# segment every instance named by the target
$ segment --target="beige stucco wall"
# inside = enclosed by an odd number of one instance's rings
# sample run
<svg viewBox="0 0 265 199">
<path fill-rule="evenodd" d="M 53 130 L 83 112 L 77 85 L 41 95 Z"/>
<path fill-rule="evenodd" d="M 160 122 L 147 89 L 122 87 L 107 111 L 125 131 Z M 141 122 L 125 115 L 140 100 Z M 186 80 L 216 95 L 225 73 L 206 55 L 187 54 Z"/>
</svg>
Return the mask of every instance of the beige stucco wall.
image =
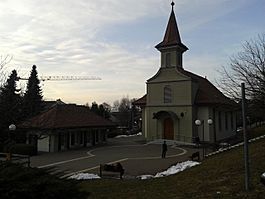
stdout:
<svg viewBox="0 0 265 199">
<path fill-rule="evenodd" d="M 199 137 L 201 141 L 208 141 L 209 139 L 209 132 L 207 126 L 208 128 L 207 121 L 209 112 L 208 107 L 199 107 L 197 113 L 197 117 L 194 119 L 197 120 L 197 119 L 204 123 L 202 125 L 198 126 L 196 126 L 198 134 Z M 204 133 L 203 132 L 203 126 L 204 124 Z M 203 138 L 203 133 L 204 135 L 204 136 Z"/>
<path fill-rule="evenodd" d="M 194 97 L 192 93 L 192 87 L 194 83 L 192 83 L 191 79 L 178 72 L 175 68 L 172 68 L 168 69 L 162 69 L 152 78 L 147 82 L 147 106 L 165 106 L 172 105 L 176 106 L 183 105 L 191 105 L 192 103 L 192 98 Z M 164 90 L 165 86 L 170 86 L 172 90 L 172 101 L 173 102 L 164 104 Z"/>
<path fill-rule="evenodd" d="M 221 140 L 227 138 L 236 134 L 236 112 L 234 111 L 232 112 L 231 110 L 227 109 L 222 109 L 218 108 L 220 109 L 216 109 L 215 113 L 216 123 L 216 134 L 217 140 Z M 219 112 L 221 112 L 221 128 L 219 128 Z M 225 118 L 225 113 L 227 113 L 227 127 L 226 129 Z M 231 123 L 231 113 L 233 116 L 233 125 Z M 231 127 L 233 126 L 233 128 Z"/>
<path fill-rule="evenodd" d="M 228 117 L 228 128 L 225 128 L 225 120 L 223 115 L 222 118 L 222 128 L 218 130 L 218 112 L 220 108 L 224 115 L 224 111 L 229 111 L 229 108 L 217 106 L 195 106 L 195 100 L 198 89 L 198 83 L 193 81 L 188 77 L 179 72 L 175 67 L 165 68 L 161 67 L 155 76 L 147 81 L 147 95 L 146 106 L 143 111 L 142 122 L 142 131 L 148 140 L 161 139 L 163 135 L 164 128 L 163 127 L 163 120 L 166 118 L 153 119 L 154 114 L 163 111 L 175 113 L 176 117 L 174 120 L 174 140 L 186 141 L 190 142 L 192 141 L 192 137 L 199 136 L 201 141 L 202 140 L 209 142 L 214 142 L 216 137 L 217 141 L 231 136 L 235 134 L 235 129 L 231 128 L 231 119 Z M 164 103 L 164 89 L 167 85 L 171 88 L 171 103 Z M 195 119 L 199 119 L 204 121 L 204 139 L 203 136 L 202 126 L 195 126 Z M 210 125 L 207 123 L 208 119 L 213 119 L 214 124 Z M 234 128 L 236 125 L 236 121 L 235 112 L 233 112 L 234 118 Z M 161 59 L 165 59 L 164 54 Z M 184 116 L 180 116 L 182 112 Z"/>
<path fill-rule="evenodd" d="M 215 137 L 216 135 L 216 141 L 219 141 L 232 136 L 236 134 L 236 112 L 228 108 L 230 107 L 221 106 L 223 107 L 217 107 L 206 106 L 202 107 L 198 107 L 197 110 L 197 118 L 194 119 L 204 120 L 204 140 L 208 142 L 214 142 Z M 195 130 L 198 134 L 201 140 L 203 140 L 203 137 L 202 126 L 197 127 L 196 125 Z M 210 125 L 207 123 L 208 119 L 212 119 L 214 124 Z M 227 127 L 226 129 L 225 118 L 225 112 L 227 112 Z M 233 114 L 233 125 L 230 123 L 232 123 L 231 118 L 231 114 Z M 221 112 L 221 119 L 219 119 L 219 112 Z M 221 121 L 220 125 L 221 125 L 219 128 L 219 122 Z"/>
<path fill-rule="evenodd" d="M 197 118 L 195 118 L 195 120 L 198 119 L 204 123 L 200 126 L 196 126 L 198 134 L 198 135 L 200 138 L 200 140 L 208 142 L 213 142 L 214 138 L 214 131 L 213 125 L 215 124 L 208 124 L 208 120 L 211 119 L 213 120 L 212 111 L 212 109 L 210 107 L 206 106 L 201 106 L 203 107 L 198 107 Z M 203 132 L 203 124 L 204 126 L 204 133 Z M 204 137 L 203 138 L 203 133 L 204 135 Z"/>
<path fill-rule="evenodd" d="M 161 139 L 163 134 L 163 119 L 165 119 L 166 118 L 157 119 L 153 119 L 153 114 L 156 113 L 160 111 L 166 111 L 173 112 L 176 114 L 177 118 L 173 119 L 174 125 L 174 139 L 183 141 L 190 142 L 192 137 L 192 107 L 190 106 L 183 106 L 175 107 L 171 106 L 163 107 L 146 107 L 145 110 L 146 115 L 145 116 L 145 121 L 143 125 L 145 125 L 145 132 L 146 137 L 148 140 Z M 182 118 L 181 113 L 185 114 Z"/>
<path fill-rule="evenodd" d="M 145 135 L 148 140 L 161 139 L 163 135 L 163 122 L 165 118 L 153 119 L 153 115 L 161 111 L 172 112 L 177 116 L 173 119 L 174 125 L 174 139 L 183 141 L 190 142 L 193 136 L 193 116 L 192 105 L 195 97 L 192 93 L 193 87 L 192 89 L 193 84 L 191 79 L 178 72 L 175 68 L 166 69 L 162 69 L 152 78 L 147 82 L 147 104 L 144 110 L 143 121 L 143 131 Z M 172 93 L 172 99 L 171 103 L 164 103 L 164 86 L 170 86 Z M 180 116 L 182 112 L 183 116 Z"/>
<path fill-rule="evenodd" d="M 158 71 L 151 79 L 147 80 L 147 84 L 152 83 L 170 82 L 190 80 L 190 78 L 186 76 L 179 72 L 178 71 L 176 68 L 160 68 Z"/>
</svg>

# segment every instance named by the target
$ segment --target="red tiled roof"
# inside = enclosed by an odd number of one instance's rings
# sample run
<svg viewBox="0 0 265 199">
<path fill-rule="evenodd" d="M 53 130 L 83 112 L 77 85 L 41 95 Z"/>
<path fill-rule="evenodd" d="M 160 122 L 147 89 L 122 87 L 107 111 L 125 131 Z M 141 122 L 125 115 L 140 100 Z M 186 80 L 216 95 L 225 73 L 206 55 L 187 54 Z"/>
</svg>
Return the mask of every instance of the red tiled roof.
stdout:
<svg viewBox="0 0 265 199">
<path fill-rule="evenodd" d="M 235 105 L 235 102 L 231 100 L 231 99 L 227 97 L 219 90 L 207 79 L 195 74 L 190 72 L 183 69 L 179 69 L 180 72 L 185 75 L 191 78 L 191 79 L 199 84 L 199 86 L 195 100 L 195 104 L 199 105 L 208 104 L 218 104 Z"/>
<path fill-rule="evenodd" d="M 19 126 L 21 128 L 29 128 L 48 129 L 65 128 L 100 127 L 112 127 L 116 125 L 112 122 L 102 117 L 97 115 L 89 110 L 88 108 L 84 106 L 80 106 L 72 104 L 65 104 L 63 105 L 57 105 L 53 107 L 47 111 L 40 114 L 26 121 L 22 122 Z"/>
<path fill-rule="evenodd" d="M 234 106 L 237 104 L 229 98 L 227 97 L 220 91 L 210 82 L 207 79 L 190 72 L 183 69 L 179 69 L 179 72 L 191 78 L 193 82 L 194 81 L 197 82 L 199 86 L 198 89 L 195 99 L 195 104 L 198 105 L 208 105 L 221 104 Z M 134 104 L 140 106 L 145 106 L 146 104 L 146 93 L 143 97 L 135 101 Z"/>
<path fill-rule="evenodd" d="M 147 97 L 146 93 L 144 96 L 140 98 L 133 102 L 134 105 L 139 106 L 145 106 L 146 104 L 146 95 Z"/>
</svg>

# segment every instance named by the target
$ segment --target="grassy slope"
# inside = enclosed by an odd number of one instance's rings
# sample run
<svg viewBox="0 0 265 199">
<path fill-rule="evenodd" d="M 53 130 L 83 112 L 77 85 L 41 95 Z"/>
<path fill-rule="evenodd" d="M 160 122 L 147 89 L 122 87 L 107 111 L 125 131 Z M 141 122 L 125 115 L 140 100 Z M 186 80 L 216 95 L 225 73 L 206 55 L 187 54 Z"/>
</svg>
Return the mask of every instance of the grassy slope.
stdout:
<svg viewBox="0 0 265 199">
<path fill-rule="evenodd" d="M 248 194 L 244 190 L 244 170 L 243 147 L 237 148 L 219 155 L 213 156 L 203 161 L 201 165 L 197 166 L 175 175 L 163 178 L 147 180 L 126 180 L 122 181 L 118 180 L 101 180 L 85 181 L 81 183 L 82 188 L 90 192 L 91 194 L 89 198 L 141 198 L 155 199 L 162 198 L 264 198 L 265 194 L 265 187 L 259 182 L 261 173 L 265 172 L 265 139 L 249 144 L 250 157 L 251 177 L 251 190 Z M 216 192 L 220 192 L 219 196 Z M 258 133 L 260 135 L 260 128 Z"/>
</svg>

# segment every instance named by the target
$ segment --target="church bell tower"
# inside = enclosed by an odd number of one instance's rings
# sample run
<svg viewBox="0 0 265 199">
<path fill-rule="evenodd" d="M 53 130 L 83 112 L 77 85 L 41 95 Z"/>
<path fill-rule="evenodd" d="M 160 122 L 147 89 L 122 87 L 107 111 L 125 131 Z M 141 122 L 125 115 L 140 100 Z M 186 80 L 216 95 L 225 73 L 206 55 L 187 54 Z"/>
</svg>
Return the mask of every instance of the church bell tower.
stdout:
<svg viewBox="0 0 265 199">
<path fill-rule="evenodd" d="M 172 9 L 170 17 L 167 26 L 163 41 L 159 43 L 159 44 L 155 46 L 161 53 L 161 68 L 170 68 L 183 69 L 183 60 L 182 62 L 183 53 L 189 49 L 181 42 L 181 40 L 178 28 L 174 11 L 174 7 L 175 3 L 172 1 L 171 5 Z"/>
</svg>

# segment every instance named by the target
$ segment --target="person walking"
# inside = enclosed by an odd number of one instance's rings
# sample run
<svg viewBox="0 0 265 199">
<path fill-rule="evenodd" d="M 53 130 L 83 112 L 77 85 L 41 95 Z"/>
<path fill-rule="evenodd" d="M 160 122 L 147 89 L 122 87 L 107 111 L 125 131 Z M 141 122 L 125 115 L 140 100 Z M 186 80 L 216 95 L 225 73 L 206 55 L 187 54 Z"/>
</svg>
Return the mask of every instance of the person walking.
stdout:
<svg viewBox="0 0 265 199">
<path fill-rule="evenodd" d="M 166 141 L 164 141 L 164 143 L 162 145 L 162 158 L 165 158 L 166 157 L 167 147 Z"/>
</svg>

